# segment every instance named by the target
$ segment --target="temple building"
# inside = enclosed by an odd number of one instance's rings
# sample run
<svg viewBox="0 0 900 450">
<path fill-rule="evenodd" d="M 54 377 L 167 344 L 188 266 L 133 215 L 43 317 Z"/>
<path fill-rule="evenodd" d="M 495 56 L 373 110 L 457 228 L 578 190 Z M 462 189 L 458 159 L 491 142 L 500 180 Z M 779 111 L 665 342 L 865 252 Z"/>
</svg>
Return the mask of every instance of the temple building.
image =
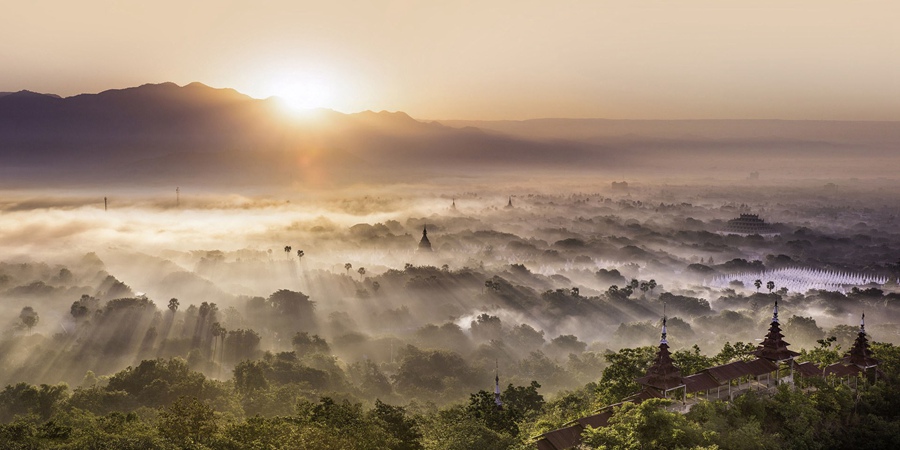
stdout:
<svg viewBox="0 0 900 450">
<path fill-rule="evenodd" d="M 863 313 L 861 319 L 859 332 L 853 346 L 844 357 L 841 362 L 846 365 L 851 365 L 855 366 L 864 372 L 870 369 L 877 367 L 880 361 L 872 356 L 873 354 L 869 347 L 868 341 L 865 330 L 865 314 Z"/>
<path fill-rule="evenodd" d="M 506 209 L 510 209 L 514 208 L 511 198 L 511 196 L 509 196 L 508 203 L 505 207 Z"/>
<path fill-rule="evenodd" d="M 432 247 L 430 242 L 427 236 L 427 226 L 423 226 L 423 234 L 418 246 L 418 251 L 423 252 L 433 252 Z"/>
<path fill-rule="evenodd" d="M 729 220 L 724 228 L 718 233 L 726 235 L 732 234 L 745 236 L 754 235 L 772 235 L 779 234 L 771 225 L 767 223 L 756 214 L 741 214 L 738 218 Z"/>
<path fill-rule="evenodd" d="M 664 315 L 662 325 L 662 332 L 657 354 L 646 375 L 636 380 L 645 390 L 652 390 L 659 397 L 667 397 L 669 392 L 681 389 L 683 398 L 685 385 L 680 371 L 672 362 L 667 340 L 667 329 L 666 325 L 667 319 Z"/>
<path fill-rule="evenodd" d="M 667 340 L 666 317 L 663 318 L 662 335 L 656 356 L 644 376 L 636 380 L 642 390 L 622 401 L 637 403 L 653 398 L 670 398 L 681 401 L 667 408 L 684 414 L 696 401 L 709 400 L 715 394 L 714 400 L 732 400 L 737 396 L 750 391 L 770 392 L 779 384 L 794 384 L 794 372 L 803 377 L 827 378 L 833 381 L 846 379 L 848 385 L 851 378 L 877 379 L 879 361 L 873 357 L 864 328 L 864 314 L 861 321 L 859 334 L 853 346 L 840 362 L 821 368 L 811 362 L 796 364 L 794 358 L 799 354 L 788 349 L 789 343 L 783 339 L 778 318 L 778 305 L 776 301 L 768 333 L 752 355 L 757 358 L 750 360 L 738 360 L 705 369 L 683 378 L 679 369 L 672 362 Z M 535 444 L 539 450 L 561 450 L 577 447 L 581 442 L 581 433 L 587 426 L 598 427 L 606 426 L 620 404 L 607 406 L 597 411 L 593 415 L 569 422 L 562 428 L 537 436 Z M 789 371 L 789 376 L 781 377 L 782 369 Z"/>
<path fill-rule="evenodd" d="M 770 324 L 769 332 L 758 347 L 753 353 L 757 357 L 771 362 L 775 364 L 776 380 L 778 377 L 780 366 L 784 364 L 788 365 L 791 371 L 791 378 L 788 380 L 792 381 L 794 362 L 794 357 L 800 354 L 787 348 L 789 343 L 783 340 L 778 317 L 778 303 L 776 299 L 774 307 L 773 318 Z"/>
<path fill-rule="evenodd" d="M 877 381 L 879 373 L 878 365 L 880 361 L 874 357 L 869 347 L 868 339 L 865 330 L 865 314 L 861 316 L 860 328 L 856 340 L 851 348 L 839 362 L 830 365 L 821 370 L 823 376 L 832 376 L 838 379 L 857 377 L 857 383 L 860 377 L 872 381 Z"/>
</svg>

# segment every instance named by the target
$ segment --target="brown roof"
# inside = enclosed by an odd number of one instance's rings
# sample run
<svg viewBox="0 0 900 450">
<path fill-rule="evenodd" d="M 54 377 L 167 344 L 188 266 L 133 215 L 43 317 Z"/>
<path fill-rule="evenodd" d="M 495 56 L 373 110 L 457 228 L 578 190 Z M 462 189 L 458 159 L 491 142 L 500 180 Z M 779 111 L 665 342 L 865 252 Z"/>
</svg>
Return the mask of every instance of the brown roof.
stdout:
<svg viewBox="0 0 900 450">
<path fill-rule="evenodd" d="M 602 427 L 607 425 L 610 418 L 613 414 L 612 409 L 590 416 L 579 419 L 577 419 L 577 423 L 585 427 L 590 426 L 596 428 Z"/>
<path fill-rule="evenodd" d="M 721 384 L 723 384 L 729 381 L 743 376 L 750 375 L 749 369 L 744 361 L 739 360 L 727 364 L 713 367 L 704 370 L 703 372 L 707 372 Z"/>
<path fill-rule="evenodd" d="M 783 335 L 781 332 L 778 316 L 778 304 L 776 299 L 774 307 L 772 320 L 770 323 L 769 331 L 761 343 L 753 353 L 755 356 L 777 362 L 791 359 L 799 354 L 788 349 L 789 343 L 783 340 Z"/>
<path fill-rule="evenodd" d="M 689 393 L 704 391 L 718 387 L 720 384 L 712 376 L 705 372 L 701 372 L 688 376 L 683 379 L 686 386 L 686 392 Z"/>
<path fill-rule="evenodd" d="M 809 377 L 822 377 L 823 373 L 823 370 L 815 364 L 809 361 L 794 365 L 795 370 L 802 376 Z"/>
<path fill-rule="evenodd" d="M 860 331 L 852 347 L 844 357 L 842 363 L 847 364 L 851 364 L 864 369 L 877 366 L 880 361 L 873 357 L 873 352 L 869 349 L 868 340 L 864 328 L 861 327 Z"/>
<path fill-rule="evenodd" d="M 855 366 L 850 366 L 844 365 L 840 363 L 835 363 L 828 366 L 824 369 L 824 375 L 832 375 L 836 376 L 841 377 L 858 374 L 860 370 Z"/>
<path fill-rule="evenodd" d="M 650 389 L 642 389 L 641 391 L 628 397 L 624 399 L 622 403 L 618 404 L 612 406 L 617 406 L 623 403 L 627 402 L 631 402 L 638 403 L 654 398 L 663 398 L 663 395 L 657 391 Z"/>
<path fill-rule="evenodd" d="M 637 379 L 636 382 L 644 386 L 652 387 L 663 391 L 675 388 L 683 385 L 680 371 L 672 362 L 665 338 L 665 334 L 663 334 L 663 339 L 659 345 L 659 349 L 655 358 L 648 370 L 646 376 Z"/>
<path fill-rule="evenodd" d="M 777 368 L 776 364 L 766 359 L 759 358 L 749 361 L 745 361 L 746 366 L 749 374 L 754 376 L 758 376 L 770 373 L 775 372 Z"/>
<path fill-rule="evenodd" d="M 541 439 L 537 441 L 537 446 L 539 450 L 560 450 L 572 448 L 579 444 L 581 440 L 581 433 L 583 428 L 580 424 L 568 427 L 559 429 L 543 434 Z"/>
</svg>

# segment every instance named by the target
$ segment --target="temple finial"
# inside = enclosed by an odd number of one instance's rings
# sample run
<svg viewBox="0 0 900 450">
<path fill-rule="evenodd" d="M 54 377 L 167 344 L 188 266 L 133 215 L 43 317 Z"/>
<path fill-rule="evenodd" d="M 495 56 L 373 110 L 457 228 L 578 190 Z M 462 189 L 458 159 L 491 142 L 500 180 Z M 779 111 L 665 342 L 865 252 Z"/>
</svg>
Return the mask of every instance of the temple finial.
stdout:
<svg viewBox="0 0 900 450">
<path fill-rule="evenodd" d="M 660 344 L 668 344 L 667 339 L 667 317 L 665 312 L 666 308 L 666 303 L 664 303 L 664 315 L 662 323 L 662 328 Z"/>
<path fill-rule="evenodd" d="M 775 302 L 772 322 L 775 323 L 779 323 L 778 316 L 778 302 L 776 298 Z"/>
<path fill-rule="evenodd" d="M 501 393 L 499 383 L 499 364 L 497 360 L 495 360 L 495 380 L 494 401 L 495 405 L 498 409 L 502 409 L 503 404 L 501 398 Z"/>
<path fill-rule="evenodd" d="M 865 313 L 863 312 L 861 317 L 860 328 L 860 333 L 866 334 L 865 333 Z"/>
</svg>

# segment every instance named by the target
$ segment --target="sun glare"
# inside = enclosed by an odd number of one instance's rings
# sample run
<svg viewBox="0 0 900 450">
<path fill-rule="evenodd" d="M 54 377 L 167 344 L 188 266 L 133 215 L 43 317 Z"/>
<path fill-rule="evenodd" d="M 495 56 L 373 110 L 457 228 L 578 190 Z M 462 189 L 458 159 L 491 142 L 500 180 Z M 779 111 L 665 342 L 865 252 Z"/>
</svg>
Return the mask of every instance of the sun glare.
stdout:
<svg viewBox="0 0 900 450">
<path fill-rule="evenodd" d="M 334 98 L 334 91 L 328 80 L 313 78 L 298 78 L 300 77 L 282 80 L 273 84 L 271 88 L 272 95 L 278 97 L 287 109 L 294 112 L 302 112 L 318 108 L 329 108 L 333 106 Z"/>
</svg>

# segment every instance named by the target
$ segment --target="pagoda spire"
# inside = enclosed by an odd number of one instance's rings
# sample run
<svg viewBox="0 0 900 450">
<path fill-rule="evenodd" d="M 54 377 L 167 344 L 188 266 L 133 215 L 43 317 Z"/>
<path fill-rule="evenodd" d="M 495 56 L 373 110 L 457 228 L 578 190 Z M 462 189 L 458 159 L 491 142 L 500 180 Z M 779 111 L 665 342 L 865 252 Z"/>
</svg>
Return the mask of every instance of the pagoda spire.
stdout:
<svg viewBox="0 0 900 450">
<path fill-rule="evenodd" d="M 665 312 L 666 306 L 665 302 L 664 305 L 664 314 L 662 324 L 662 326 L 660 344 L 668 344 L 667 339 L 667 317 Z"/>
<path fill-rule="evenodd" d="M 655 389 L 663 393 L 684 385 L 680 370 L 676 365 L 672 362 L 667 340 L 667 317 L 664 315 L 662 323 L 661 336 L 657 354 L 648 370 L 645 376 L 637 379 L 636 381 L 643 386 Z"/>
<path fill-rule="evenodd" d="M 865 330 L 865 314 L 863 313 L 861 318 L 860 327 L 857 337 L 852 347 L 847 353 L 842 360 L 843 364 L 854 365 L 864 370 L 878 365 L 880 361 L 874 357 L 869 345 Z"/>
<path fill-rule="evenodd" d="M 779 323 L 778 314 L 778 302 L 776 298 L 774 305 L 772 323 Z"/>
<path fill-rule="evenodd" d="M 781 331 L 778 316 L 778 305 L 776 299 L 773 311 L 773 317 L 769 327 L 769 331 L 761 343 L 753 353 L 756 357 L 767 359 L 774 362 L 790 360 L 799 354 L 788 349 L 789 343 L 783 340 L 784 336 Z"/>
<path fill-rule="evenodd" d="M 497 361 L 495 361 L 496 368 L 495 369 L 495 381 L 494 398 L 494 402 L 497 409 L 502 409 L 503 405 L 501 398 L 501 392 L 499 382 L 499 365 Z"/>
<path fill-rule="evenodd" d="M 423 225 L 423 230 L 422 237 L 418 246 L 418 250 L 421 251 L 431 252 L 432 248 L 431 244 L 427 236 L 427 225 Z"/>
</svg>

